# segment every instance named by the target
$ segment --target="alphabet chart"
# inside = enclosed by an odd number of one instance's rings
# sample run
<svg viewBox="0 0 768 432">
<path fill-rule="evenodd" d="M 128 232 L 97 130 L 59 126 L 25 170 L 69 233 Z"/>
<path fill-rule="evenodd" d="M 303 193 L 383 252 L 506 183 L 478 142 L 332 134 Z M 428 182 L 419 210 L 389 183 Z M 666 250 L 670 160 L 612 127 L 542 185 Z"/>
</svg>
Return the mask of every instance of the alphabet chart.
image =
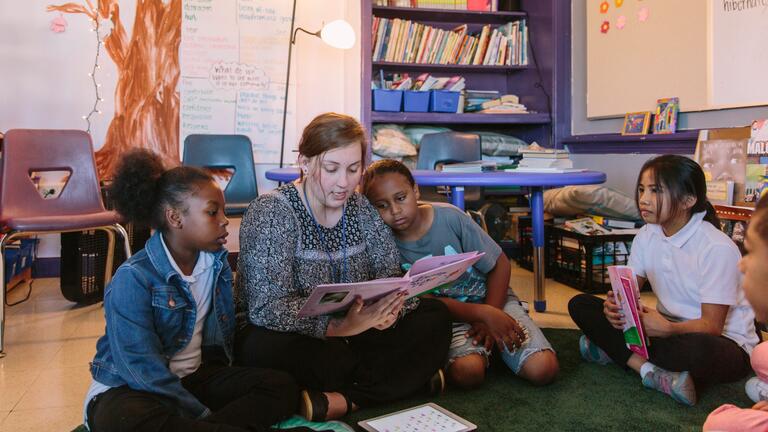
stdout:
<svg viewBox="0 0 768 432">
<path fill-rule="evenodd" d="M 461 432 L 472 431 L 476 429 L 475 425 L 433 403 L 422 405 L 372 419 L 359 422 L 360 427 L 372 432 Z"/>
</svg>

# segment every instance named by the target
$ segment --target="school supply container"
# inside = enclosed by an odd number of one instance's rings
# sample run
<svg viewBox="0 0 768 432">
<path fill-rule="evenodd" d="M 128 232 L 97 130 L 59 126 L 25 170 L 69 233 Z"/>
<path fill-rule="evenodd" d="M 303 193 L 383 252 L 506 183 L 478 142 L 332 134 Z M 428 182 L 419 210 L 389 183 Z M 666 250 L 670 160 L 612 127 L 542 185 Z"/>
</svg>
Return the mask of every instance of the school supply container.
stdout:
<svg viewBox="0 0 768 432">
<path fill-rule="evenodd" d="M 7 245 L 5 249 L 5 269 L 4 278 L 7 289 L 11 289 L 20 283 L 32 279 L 32 267 L 34 262 L 35 250 L 38 240 L 33 238 L 23 238 Z"/>
<path fill-rule="evenodd" d="M 373 89 L 372 101 L 373 109 L 374 111 L 397 112 L 401 111 L 403 96 L 403 91 L 397 90 Z"/>
<path fill-rule="evenodd" d="M 430 92 L 426 91 L 414 91 L 408 90 L 404 92 L 403 112 L 428 112 L 429 108 Z"/>
<path fill-rule="evenodd" d="M 441 90 L 430 90 L 431 95 L 430 100 L 429 111 L 433 112 L 454 113 L 458 112 L 458 105 L 460 96 L 460 92 Z"/>
</svg>

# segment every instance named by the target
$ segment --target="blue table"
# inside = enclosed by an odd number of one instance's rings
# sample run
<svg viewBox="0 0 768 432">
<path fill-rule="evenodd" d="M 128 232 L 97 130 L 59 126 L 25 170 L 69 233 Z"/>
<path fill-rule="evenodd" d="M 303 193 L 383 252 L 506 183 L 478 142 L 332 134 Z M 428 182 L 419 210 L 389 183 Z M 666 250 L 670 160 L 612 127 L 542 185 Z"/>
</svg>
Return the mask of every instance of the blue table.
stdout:
<svg viewBox="0 0 768 432">
<path fill-rule="evenodd" d="M 412 173 L 417 184 L 424 186 L 450 186 L 452 204 L 464 210 L 464 187 L 471 186 L 489 187 L 496 186 L 514 186 L 527 187 L 531 194 L 531 212 L 533 231 L 534 308 L 538 312 L 546 312 L 544 258 L 543 190 L 548 187 L 556 187 L 572 185 L 578 185 L 599 184 L 605 182 L 606 176 L 603 172 L 589 171 L 566 173 L 532 173 L 510 172 L 461 173 L 434 171 L 430 170 L 413 170 Z M 299 175 L 299 168 L 281 168 L 267 171 L 266 178 L 273 181 L 288 182 L 296 179 Z"/>
</svg>

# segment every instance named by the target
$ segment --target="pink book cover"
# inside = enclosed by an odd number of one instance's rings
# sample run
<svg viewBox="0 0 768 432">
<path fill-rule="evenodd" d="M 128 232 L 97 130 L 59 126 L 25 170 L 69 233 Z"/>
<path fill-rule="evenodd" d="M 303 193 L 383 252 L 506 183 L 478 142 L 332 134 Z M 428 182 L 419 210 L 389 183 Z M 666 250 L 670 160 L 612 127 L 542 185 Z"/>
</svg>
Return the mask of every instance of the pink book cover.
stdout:
<svg viewBox="0 0 768 432">
<path fill-rule="evenodd" d="M 491 0 L 467 0 L 467 10 L 484 11 L 491 11 Z"/>
<path fill-rule="evenodd" d="M 625 317 L 625 322 L 623 332 L 626 344 L 630 350 L 646 359 L 649 359 L 648 345 L 638 310 L 640 305 L 639 300 L 639 289 L 637 285 L 637 279 L 632 269 L 627 266 L 609 266 L 608 270 L 613 291 L 618 304 L 621 307 Z"/>
<path fill-rule="evenodd" d="M 387 278 L 364 282 L 318 285 L 313 291 L 297 315 L 301 317 L 323 315 L 345 310 L 352 304 L 355 298 L 359 296 L 367 303 L 371 303 L 397 290 L 407 290 L 407 298 L 416 296 L 456 279 L 485 254 L 476 251 L 453 255 L 426 257 L 416 261 L 405 275 L 399 278 Z"/>
</svg>

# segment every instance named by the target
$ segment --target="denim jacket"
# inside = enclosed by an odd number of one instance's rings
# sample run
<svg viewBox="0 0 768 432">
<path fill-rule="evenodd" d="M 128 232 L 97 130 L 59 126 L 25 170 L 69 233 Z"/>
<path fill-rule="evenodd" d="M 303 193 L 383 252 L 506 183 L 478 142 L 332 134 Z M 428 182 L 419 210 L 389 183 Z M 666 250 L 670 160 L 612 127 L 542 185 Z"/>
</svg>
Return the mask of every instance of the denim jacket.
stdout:
<svg viewBox="0 0 768 432">
<path fill-rule="evenodd" d="M 146 243 L 145 248 L 121 265 L 105 291 L 104 306 L 106 321 L 105 335 L 97 341 L 97 352 L 91 364 L 91 374 L 96 381 L 111 387 L 127 386 L 135 390 L 150 392 L 166 397 L 176 402 L 181 415 L 191 418 L 205 417 L 210 413 L 209 409 L 183 387 L 179 377 L 169 370 L 169 360 L 191 341 L 195 324 L 197 307 L 188 285 L 172 267 L 161 243 L 160 233 L 156 232 Z M 202 346 L 203 352 L 225 352 L 227 364 L 231 363 L 233 339 L 235 326 L 232 296 L 232 273 L 226 258 L 227 252 L 224 248 L 215 253 L 213 299 L 212 308 L 204 324 Z"/>
</svg>

